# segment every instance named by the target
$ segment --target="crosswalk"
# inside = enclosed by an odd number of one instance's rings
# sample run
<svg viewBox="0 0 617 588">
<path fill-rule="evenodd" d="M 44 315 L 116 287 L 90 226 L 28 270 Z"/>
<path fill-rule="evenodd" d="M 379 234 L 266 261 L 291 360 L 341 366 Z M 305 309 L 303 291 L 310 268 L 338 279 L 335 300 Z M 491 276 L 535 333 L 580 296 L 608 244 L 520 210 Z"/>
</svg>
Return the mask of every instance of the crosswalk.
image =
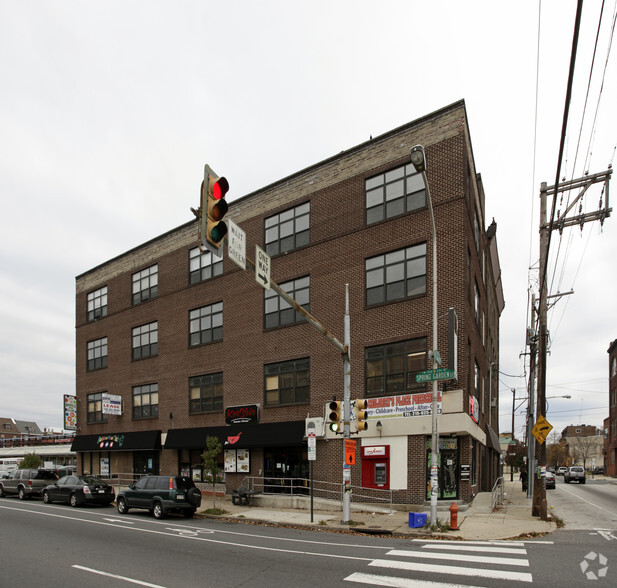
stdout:
<svg viewBox="0 0 617 588">
<path fill-rule="evenodd" d="M 415 549 L 394 549 L 386 552 L 384 558 L 372 560 L 368 565 L 376 570 L 369 572 L 356 572 L 346 577 L 344 581 L 368 585 L 393 587 L 395 588 L 450 587 L 480 588 L 483 579 L 494 582 L 499 581 L 522 583 L 531 583 L 533 579 L 529 566 L 525 542 L 485 541 L 466 542 L 440 541 L 419 541 L 414 544 Z"/>
</svg>

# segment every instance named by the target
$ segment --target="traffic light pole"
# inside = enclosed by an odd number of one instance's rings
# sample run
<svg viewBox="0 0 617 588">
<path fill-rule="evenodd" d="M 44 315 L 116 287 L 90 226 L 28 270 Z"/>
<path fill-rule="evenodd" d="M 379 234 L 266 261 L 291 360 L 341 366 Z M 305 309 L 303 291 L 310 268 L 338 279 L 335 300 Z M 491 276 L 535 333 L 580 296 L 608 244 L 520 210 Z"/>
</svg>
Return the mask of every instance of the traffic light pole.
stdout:
<svg viewBox="0 0 617 588">
<path fill-rule="evenodd" d="M 343 406 L 342 416 L 344 425 L 343 434 L 344 439 L 350 439 L 351 400 L 350 395 L 350 375 L 351 371 L 350 360 L 350 326 L 349 303 L 349 285 L 346 283 L 346 296 L 344 326 L 344 343 L 342 343 L 316 319 L 283 290 L 274 281 L 270 280 L 270 287 L 298 312 L 302 315 L 304 319 L 316 329 L 341 352 L 343 360 L 344 379 Z M 345 454 L 343 450 L 343 495 L 342 499 L 343 511 L 342 522 L 347 524 L 350 520 L 351 482 L 351 470 L 349 465 L 345 463 Z M 256 265 L 247 255 L 246 262 L 254 270 Z"/>
</svg>

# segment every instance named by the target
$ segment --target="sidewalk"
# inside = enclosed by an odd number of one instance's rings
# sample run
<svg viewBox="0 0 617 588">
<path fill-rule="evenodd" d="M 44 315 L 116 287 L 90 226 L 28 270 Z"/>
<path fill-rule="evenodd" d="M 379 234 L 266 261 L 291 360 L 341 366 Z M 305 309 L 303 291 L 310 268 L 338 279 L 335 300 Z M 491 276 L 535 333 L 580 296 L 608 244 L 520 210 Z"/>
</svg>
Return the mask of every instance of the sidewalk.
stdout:
<svg viewBox="0 0 617 588">
<path fill-rule="evenodd" d="M 255 496 L 253 504 L 246 506 L 233 505 L 229 496 L 217 497 L 216 506 L 227 512 L 219 518 L 269 525 L 292 526 L 337 531 L 349 531 L 373 534 L 390 534 L 414 537 L 439 536 L 446 538 L 469 540 L 488 540 L 509 539 L 527 535 L 550 533 L 556 529 L 556 523 L 542 521 L 531 515 L 531 501 L 522 490 L 520 482 L 504 481 L 504 504 L 491 513 L 491 493 L 479 493 L 470 506 L 461 506 L 458 515 L 459 530 L 433 533 L 424 528 L 409 528 L 409 511 L 395 511 L 390 513 L 388 509 L 378 508 L 365 511 L 358 510 L 352 505 L 350 517 L 352 524 L 343 524 L 341 520 L 342 512 L 336 504 L 330 507 L 315 503 L 311 523 L 310 502 L 306 501 L 306 508 L 286 508 L 276 505 L 270 496 Z M 449 502 L 439 504 L 437 517 L 439 521 L 450 522 Z M 212 508 L 212 496 L 204 496 L 199 513 Z M 430 512 L 430 508 L 420 507 L 414 512 Z"/>
</svg>

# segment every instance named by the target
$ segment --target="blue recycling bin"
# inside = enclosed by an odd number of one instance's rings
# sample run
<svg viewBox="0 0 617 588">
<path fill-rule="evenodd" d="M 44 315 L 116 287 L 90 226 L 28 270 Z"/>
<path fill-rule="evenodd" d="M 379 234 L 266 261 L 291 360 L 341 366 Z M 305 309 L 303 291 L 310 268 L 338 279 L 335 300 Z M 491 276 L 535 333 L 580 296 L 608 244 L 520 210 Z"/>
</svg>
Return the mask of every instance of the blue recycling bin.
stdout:
<svg viewBox="0 0 617 588">
<path fill-rule="evenodd" d="M 424 527 L 427 522 L 427 513 L 417 513 L 409 512 L 409 527 L 413 528 L 417 528 Z"/>
</svg>

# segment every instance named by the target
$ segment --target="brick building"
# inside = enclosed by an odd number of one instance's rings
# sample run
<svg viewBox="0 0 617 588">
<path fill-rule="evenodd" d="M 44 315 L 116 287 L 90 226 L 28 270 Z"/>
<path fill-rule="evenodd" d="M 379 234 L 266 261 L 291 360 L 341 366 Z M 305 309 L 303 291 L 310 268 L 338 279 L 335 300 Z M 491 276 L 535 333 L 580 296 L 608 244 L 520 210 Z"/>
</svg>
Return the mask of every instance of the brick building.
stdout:
<svg viewBox="0 0 617 588">
<path fill-rule="evenodd" d="M 432 301 L 431 223 L 422 179 L 409 163 L 411 146 L 425 145 L 438 240 L 439 349 L 445 367 L 456 360 L 458 379 L 440 381 L 440 499 L 469 501 L 476 492 L 490 489 L 499 472 L 498 405 L 499 321 L 504 304 L 494 222 L 485 229 L 483 186 L 474 161 L 465 106 L 461 101 L 350 149 L 230 203 L 228 216 L 246 232 L 247 254 L 252 260 L 255 244 L 272 256 L 271 277 L 342 342 L 345 307 L 345 284 L 349 284 L 350 310 L 351 397 L 369 399 L 368 430 L 356 435 L 356 465 L 351 467 L 352 485 L 393 490 L 394 502 L 417 505 L 426 501 L 431 432 L 430 383 L 416 383 L 416 374 L 430 368 Z M 225 449 L 221 458 L 228 490 L 239 486 L 245 476 L 261 477 L 284 490 L 292 478 L 308 478 L 309 467 L 304 418 L 325 416 L 327 402 L 343 399 L 343 363 L 338 350 L 273 292 L 260 288 L 250 270 L 242 271 L 225 253 L 221 261 L 197 248 L 197 222 L 191 221 L 76 277 L 76 361 L 79 429 L 74 444 L 82 471 L 104 474 L 183 473 L 200 480 L 204 475 L 199 459 L 209 436 L 217 436 Z M 343 439 L 326 428 L 318 433 L 314 480 L 342 483 Z M 458 338 L 449 337 L 450 308 L 456 312 Z"/>
<path fill-rule="evenodd" d="M 609 357 L 609 417 L 604 420 L 604 471 L 606 475 L 617 476 L 617 338 L 609 346 L 608 351 Z"/>
</svg>

